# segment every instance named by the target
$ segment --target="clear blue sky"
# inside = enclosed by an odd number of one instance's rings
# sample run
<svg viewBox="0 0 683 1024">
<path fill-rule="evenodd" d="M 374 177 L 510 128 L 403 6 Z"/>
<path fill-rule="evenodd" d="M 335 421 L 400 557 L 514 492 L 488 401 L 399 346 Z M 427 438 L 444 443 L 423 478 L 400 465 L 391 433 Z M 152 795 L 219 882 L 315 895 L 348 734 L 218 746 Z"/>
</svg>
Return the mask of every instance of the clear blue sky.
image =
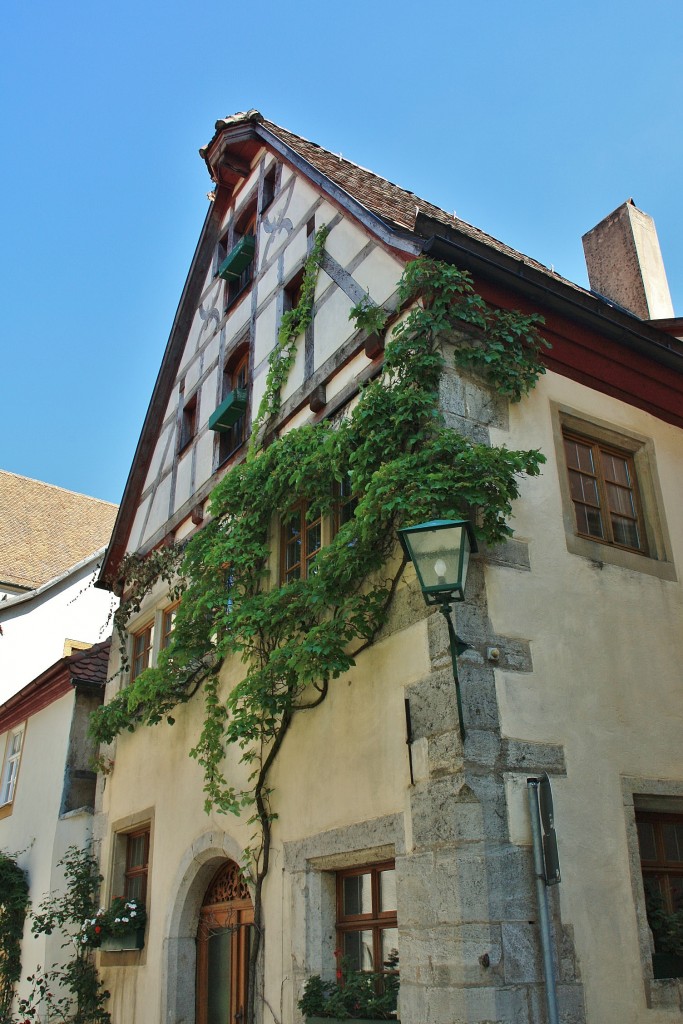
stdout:
<svg viewBox="0 0 683 1024">
<path fill-rule="evenodd" d="M 113 501 L 120 499 L 170 327 L 207 206 L 208 176 L 196 150 L 211 137 L 216 118 L 256 106 L 265 116 L 375 171 L 464 218 L 579 283 L 586 284 L 580 236 L 628 197 L 655 218 L 676 312 L 683 313 L 683 135 L 680 124 L 683 95 L 683 5 L 667 0 L 576 0 L 572 3 L 430 0 L 415 4 L 397 0 L 239 4 L 117 0 L 116 4 L 3 0 L 0 75 L 0 181 L 2 354 L 0 467 Z"/>
</svg>

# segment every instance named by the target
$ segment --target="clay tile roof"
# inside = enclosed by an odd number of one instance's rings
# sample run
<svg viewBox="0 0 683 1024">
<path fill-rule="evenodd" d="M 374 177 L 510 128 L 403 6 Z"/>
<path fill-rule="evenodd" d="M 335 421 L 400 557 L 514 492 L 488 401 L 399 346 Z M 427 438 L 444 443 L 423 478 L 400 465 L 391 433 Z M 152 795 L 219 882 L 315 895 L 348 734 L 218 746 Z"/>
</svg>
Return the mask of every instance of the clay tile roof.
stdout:
<svg viewBox="0 0 683 1024">
<path fill-rule="evenodd" d="M 32 590 L 53 579 L 106 545 L 110 537 L 117 511 L 117 505 L 25 477 L 0 470 L 0 588 L 3 583 Z"/>
<path fill-rule="evenodd" d="M 261 117 L 253 110 L 246 115 L 235 115 L 217 122 L 217 129 L 228 127 L 232 121 L 247 120 L 260 121 L 264 127 L 370 211 L 389 223 L 403 230 L 413 231 L 418 212 L 485 245 L 541 271 L 562 282 L 583 291 L 580 287 L 568 281 L 544 265 L 496 239 L 483 231 L 378 175 Z"/>
<path fill-rule="evenodd" d="M 84 683 L 98 684 L 105 685 L 107 678 L 108 664 L 111 638 L 105 641 L 94 645 L 87 650 L 76 652 L 66 659 L 73 684 Z"/>
</svg>

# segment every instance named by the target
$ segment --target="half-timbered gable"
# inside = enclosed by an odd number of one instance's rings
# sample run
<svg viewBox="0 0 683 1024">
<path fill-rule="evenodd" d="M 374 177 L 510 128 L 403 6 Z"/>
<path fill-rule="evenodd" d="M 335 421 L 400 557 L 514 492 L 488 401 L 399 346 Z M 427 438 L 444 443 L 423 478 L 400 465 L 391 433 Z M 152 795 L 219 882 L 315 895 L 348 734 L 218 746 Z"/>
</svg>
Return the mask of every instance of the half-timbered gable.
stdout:
<svg viewBox="0 0 683 1024">
<path fill-rule="evenodd" d="M 608 276 L 591 292 L 383 178 L 248 111 L 218 121 L 211 141 L 200 151 L 213 182 L 211 199 L 154 389 L 102 574 L 110 586 L 127 551 L 143 555 L 202 530 L 214 486 L 244 458 L 284 313 L 296 305 L 307 257 L 324 225 L 326 229 L 311 322 L 296 341 L 296 360 L 265 428 L 265 456 L 271 441 L 300 424 L 336 421 L 359 400 L 365 382 L 382 377 L 384 339 L 356 328 L 349 311 L 365 297 L 389 313 L 390 330 L 405 310 L 398 308 L 398 283 L 406 264 L 420 256 L 470 272 L 477 292 L 494 312 L 540 313 L 545 373 L 519 402 L 510 401 L 485 373 L 456 364 L 453 349 L 470 343 L 476 329 L 437 332 L 445 356 L 434 411 L 444 435 L 488 450 L 541 450 L 545 457 L 542 473 L 525 478 L 513 504 L 514 537 L 471 558 L 465 601 L 457 606 L 460 655 L 444 614 L 429 614 L 413 572 L 399 573 L 389 621 L 335 674 L 323 701 L 294 718 L 267 781 L 274 788 L 269 868 L 258 902 L 236 868 L 250 847 L 254 830 L 246 815 L 204 811 L 202 767 L 186 751 L 197 742 L 205 721 L 202 694 L 197 686 L 171 717 L 175 726 L 121 731 L 106 756 L 116 765 L 100 791 L 98 833 L 106 899 L 122 886 L 144 884 L 148 910 L 144 947 L 100 954 L 114 1024 L 242 1021 L 246 1006 L 250 929 L 261 919 L 252 1006 L 259 1024 L 302 1024 L 298 1001 L 310 974 L 335 980 L 335 951 L 344 950 L 358 967 L 395 965 L 391 951 L 398 947 L 402 1024 L 545 1024 L 555 969 L 559 1018 L 573 1024 L 640 1024 L 678 1020 L 683 1003 L 683 947 L 674 963 L 653 933 L 651 886 L 669 923 L 680 913 L 683 874 L 682 676 L 675 653 L 683 623 L 681 460 L 683 426 L 683 321 L 647 306 L 651 319 L 623 305 Z M 339 505 L 307 518 L 304 502 L 281 500 L 271 519 L 291 513 L 292 557 L 277 558 L 283 531 L 273 523 L 270 581 L 285 605 L 299 584 L 319 579 L 313 567 L 350 505 L 339 483 Z M 154 662 L 174 628 L 174 599 L 159 581 L 128 621 L 129 664 L 121 678 L 115 649 L 107 699 Z M 562 882 L 553 887 L 544 929 L 536 881 L 559 882 L 545 863 L 542 876 L 532 854 L 533 787 L 555 786 L 555 826 Z M 225 743 L 220 770 L 237 792 L 249 786 L 240 743 Z M 229 634 L 231 564 L 216 556 L 217 584 L 210 611 L 217 609 Z M 228 656 L 219 669 L 216 699 L 227 700 L 244 678 L 245 664 Z M 624 203 L 603 225 L 636 219 L 653 236 L 646 215 Z M 551 848 L 552 816 L 545 802 L 546 847 Z M 267 526 L 259 525 L 258 581 Z"/>
</svg>

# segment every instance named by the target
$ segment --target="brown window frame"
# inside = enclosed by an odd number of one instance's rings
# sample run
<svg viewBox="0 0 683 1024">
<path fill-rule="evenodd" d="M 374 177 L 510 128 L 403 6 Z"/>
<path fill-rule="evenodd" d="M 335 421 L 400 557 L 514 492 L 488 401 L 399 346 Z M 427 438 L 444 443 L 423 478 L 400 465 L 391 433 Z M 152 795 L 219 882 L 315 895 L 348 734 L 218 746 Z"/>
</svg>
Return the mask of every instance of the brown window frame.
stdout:
<svg viewBox="0 0 683 1024">
<path fill-rule="evenodd" d="M 126 853 L 124 877 L 124 898 L 129 899 L 132 895 L 130 891 L 131 883 L 142 878 L 141 893 L 136 898 L 140 899 L 142 903 L 146 905 L 148 877 L 149 873 L 149 857 L 151 829 L 149 825 L 126 834 Z M 144 836 L 144 862 L 139 865 L 131 866 L 132 841 Z"/>
<path fill-rule="evenodd" d="M 576 535 L 601 544 L 645 555 L 649 554 L 643 511 L 633 453 L 603 442 L 596 438 L 565 429 L 562 433 L 564 455 L 575 526 Z M 579 500 L 572 495 L 572 473 L 577 473 L 586 478 L 594 480 L 599 504 Z M 631 495 L 634 514 L 629 516 L 622 512 L 616 512 L 609 507 L 608 484 L 621 488 Z M 623 543 L 615 538 L 613 516 L 633 521 L 639 540 L 639 546 Z M 573 443 L 590 449 L 593 472 L 570 466 L 567 445 Z M 596 510 L 599 514 L 604 535 L 588 532 L 580 527 L 577 510 L 579 506 Z M 602 462 L 602 453 L 624 462 L 627 471 L 628 486 L 607 477 Z"/>
<path fill-rule="evenodd" d="M 179 606 L 179 602 L 176 602 L 163 610 L 161 621 L 160 650 L 169 646 L 170 641 L 174 628 L 175 615 Z M 170 617 L 170 628 L 166 627 Z"/>
<path fill-rule="evenodd" d="M 359 866 L 336 872 L 336 928 L 338 949 L 344 949 L 344 936 L 351 932 L 371 931 L 373 950 L 373 973 L 385 973 L 382 951 L 382 932 L 392 928 L 397 929 L 397 910 L 380 911 L 380 876 L 383 871 L 391 870 L 395 871 L 395 860 L 390 860 L 376 864 Z M 343 889 L 345 878 L 369 874 L 371 881 L 371 912 L 367 914 L 344 914 Z"/>
<path fill-rule="evenodd" d="M 334 538 L 343 526 L 353 518 L 356 507 L 358 503 L 358 498 L 352 491 L 350 476 L 336 483 L 334 489 L 334 499 L 332 519 L 332 532 Z"/>
<path fill-rule="evenodd" d="M 671 879 L 680 879 L 683 886 L 683 858 L 679 861 L 671 860 L 666 857 L 663 829 L 665 825 L 683 825 L 683 813 L 670 813 L 636 810 L 636 826 L 645 824 L 653 826 L 653 836 L 657 855 L 654 860 L 643 857 L 642 847 L 639 843 L 641 870 L 644 882 L 650 879 L 656 880 L 663 899 L 667 913 L 673 913 L 683 909 L 683 892 L 679 899 L 679 906 L 675 906 L 671 888 Z"/>
<path fill-rule="evenodd" d="M 240 216 L 233 228 L 231 242 L 229 248 L 226 252 L 226 257 L 245 236 L 251 235 L 257 240 L 257 205 L 255 199 Z M 251 287 L 253 281 L 257 255 L 256 251 L 253 258 L 236 281 L 227 282 L 226 299 L 226 310 L 234 306 Z"/>
<path fill-rule="evenodd" d="M 198 423 L 198 392 L 196 392 L 183 404 L 180 426 L 180 430 L 178 446 L 178 452 L 181 453 L 190 445 L 196 436 Z"/>
<path fill-rule="evenodd" d="M 298 503 L 282 517 L 280 532 L 280 577 L 283 583 L 287 583 L 295 579 L 306 579 L 309 575 L 316 557 L 323 548 L 323 516 L 319 515 L 313 519 L 306 519 L 309 508 L 308 502 L 303 501 Z M 299 536 L 301 540 L 300 559 L 287 566 L 287 549 L 293 538 L 287 536 L 287 530 L 297 515 L 299 520 Z M 316 525 L 319 529 L 319 535 L 320 541 L 316 549 L 308 551 L 309 533 Z"/>
<path fill-rule="evenodd" d="M 246 390 L 250 399 L 250 376 L 249 372 L 250 352 L 248 346 L 236 352 L 225 366 L 223 373 L 223 384 L 221 401 L 224 401 L 228 394 L 238 388 Z M 250 402 L 248 402 L 246 411 L 228 430 L 222 431 L 218 434 L 218 466 L 222 466 L 227 460 L 244 446 L 248 439 L 248 428 L 250 420 Z"/>
<path fill-rule="evenodd" d="M 135 679 L 146 669 L 151 666 L 153 654 L 155 624 L 153 620 L 146 624 L 146 626 L 132 633 L 131 679 L 131 683 Z M 141 638 L 145 638 L 145 642 L 139 653 L 137 650 L 137 643 Z M 138 668 L 138 662 L 141 657 L 146 662 Z"/>
</svg>

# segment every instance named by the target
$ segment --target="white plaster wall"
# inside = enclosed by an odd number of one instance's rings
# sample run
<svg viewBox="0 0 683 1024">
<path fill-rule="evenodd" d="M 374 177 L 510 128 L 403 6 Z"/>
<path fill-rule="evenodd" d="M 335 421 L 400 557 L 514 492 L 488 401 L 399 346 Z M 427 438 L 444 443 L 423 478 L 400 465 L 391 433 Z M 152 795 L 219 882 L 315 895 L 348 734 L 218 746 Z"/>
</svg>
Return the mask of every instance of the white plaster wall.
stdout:
<svg viewBox="0 0 683 1024">
<path fill-rule="evenodd" d="M 0 622 L 2 629 L 0 640 L 0 703 L 4 703 L 8 698 L 61 658 L 64 653 L 64 642 L 66 638 L 93 644 L 103 641 L 111 633 L 111 625 L 108 621 L 113 599 L 107 592 L 92 587 L 100 567 L 101 557 L 94 556 L 91 561 L 69 575 L 63 580 L 45 588 L 43 592 L 23 601 L 10 598 L 0 604 Z"/>
<path fill-rule="evenodd" d="M 680 636 L 683 625 L 683 592 L 680 583 L 604 563 L 600 564 L 567 551 L 558 480 L 566 467 L 556 464 L 549 401 L 562 403 L 585 415 L 653 440 L 666 517 L 677 573 L 683 571 L 683 495 L 680 471 L 681 432 L 647 414 L 551 373 L 542 378 L 533 396 L 511 410 L 510 433 L 494 431 L 494 441 L 516 447 L 540 447 L 549 459 L 541 477 L 524 482 L 522 499 L 515 503 L 515 535 L 529 542 L 531 573 L 491 566 L 486 569 L 489 609 L 494 632 L 531 641 L 533 673 L 497 672 L 497 689 L 504 736 L 562 744 L 565 750 L 568 777 L 553 780 L 560 857 L 565 867 L 559 891 L 564 923 L 573 926 L 591 1024 L 671 1020 L 666 1012 L 646 1009 L 626 839 L 621 776 L 683 781 L 683 678 L 673 639 Z M 513 839 L 529 842 L 524 778 L 508 779 L 508 790 L 517 790 L 511 804 Z"/>
<path fill-rule="evenodd" d="M 11 815 L 0 819 L 0 849 L 17 853 L 17 863 L 27 874 L 29 885 L 29 897 L 35 908 L 49 892 L 64 891 L 63 870 L 56 865 L 71 844 L 84 847 L 91 833 L 92 816 L 86 813 L 72 814 L 60 821 L 59 816 L 69 735 L 74 705 L 74 692 L 70 691 L 31 717 L 26 724 L 20 765 Z M 30 987 L 25 980 L 38 966 L 64 962 L 63 937 L 56 933 L 51 936 L 32 936 L 28 918 L 22 942 L 22 980 L 17 989 L 19 996 L 28 995 Z M 5 751 L 6 735 L 0 735 L 0 752 Z"/>
<path fill-rule="evenodd" d="M 369 242 L 367 234 L 354 224 L 346 217 L 328 233 L 325 245 L 326 251 L 342 266 L 346 267 L 351 261 Z M 322 218 L 328 217 L 328 223 L 334 215 L 333 208 L 327 204 L 319 211 Z"/>
</svg>

